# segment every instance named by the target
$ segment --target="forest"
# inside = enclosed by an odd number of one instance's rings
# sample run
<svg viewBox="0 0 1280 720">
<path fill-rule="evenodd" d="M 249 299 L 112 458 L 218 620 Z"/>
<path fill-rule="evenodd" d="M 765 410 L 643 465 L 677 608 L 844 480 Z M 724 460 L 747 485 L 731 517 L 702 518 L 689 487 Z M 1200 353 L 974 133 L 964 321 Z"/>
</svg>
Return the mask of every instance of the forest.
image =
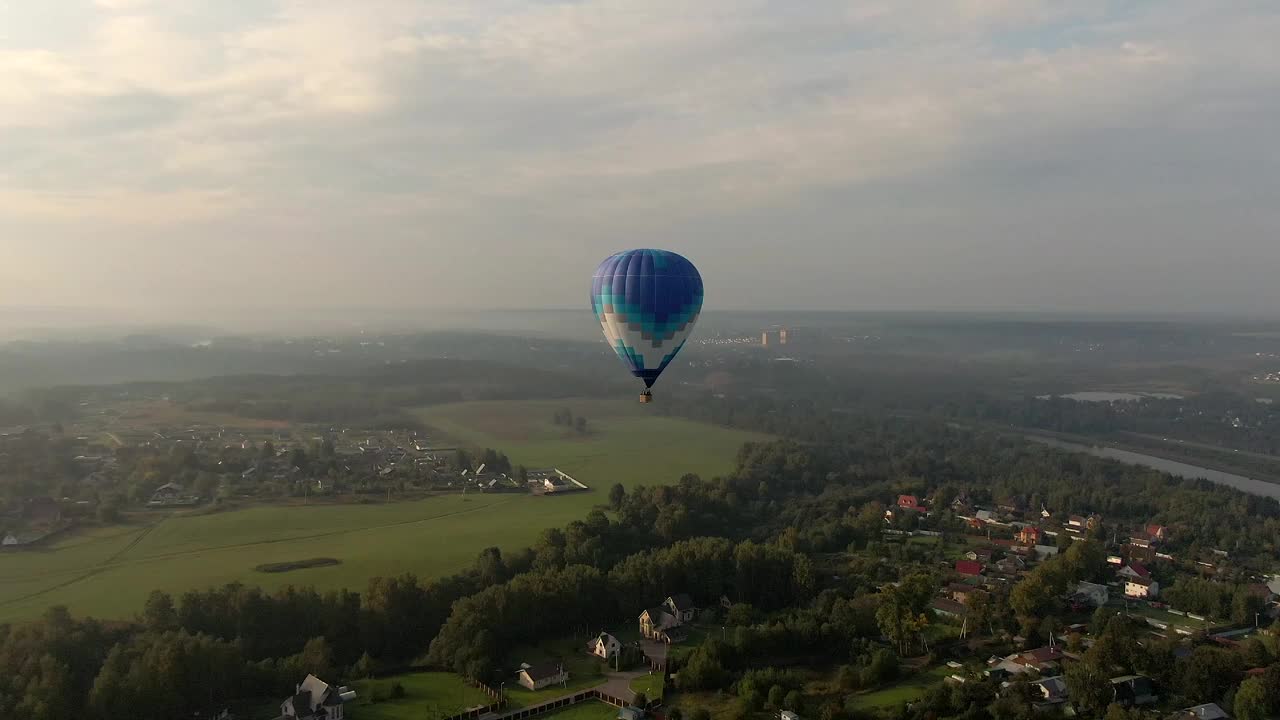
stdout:
<svg viewBox="0 0 1280 720">
<path fill-rule="evenodd" d="M 1012 439 L 925 422 L 846 416 L 810 422 L 806 442 L 782 441 L 744 446 L 733 474 L 707 480 L 690 474 L 671 485 L 611 490 L 608 505 L 561 529 L 547 530 L 533 548 L 507 555 L 490 548 L 463 574 L 432 580 L 404 577 L 374 579 L 365 590 L 320 593 L 300 587 L 273 594 L 235 585 L 172 597 L 155 592 L 132 623 L 103 623 L 51 609 L 40 622 L 0 627 L 0 714 L 24 720 L 116 717 L 125 706 L 138 718 L 171 718 L 242 697 L 281 695 L 307 671 L 349 675 L 353 669 L 428 664 L 487 680 L 507 671 L 506 652 L 514 645 L 559 636 L 585 623 L 601 625 L 635 618 L 638 598 L 657 598 L 680 586 L 708 605 L 723 596 L 733 598 L 733 634 L 692 650 L 681 687 L 743 689 L 744 673 L 758 663 L 821 662 L 845 666 L 850 688 L 891 676 L 896 660 L 924 652 L 918 617 L 941 582 L 935 555 L 884 545 L 882 502 L 901 493 L 995 501 L 1009 498 L 1066 513 L 1100 513 L 1117 525 L 1155 521 L 1177 528 L 1176 552 L 1230 547 L 1234 567 L 1205 588 L 1179 575 L 1172 596 L 1232 612 L 1236 586 L 1280 553 L 1280 507 L 1277 502 L 1140 468 L 1038 448 Z M 1097 576 L 1102 549 L 1091 540 L 1040 566 L 1005 595 L 994 595 L 980 617 L 988 632 L 1044 639 L 1061 614 L 1059 594 L 1068 583 Z M 1171 662 L 1156 645 L 1136 649 L 1127 620 L 1100 618 L 1097 624 L 1116 639 L 1090 648 L 1101 664 L 1157 673 L 1175 687 L 1179 672 L 1199 679 L 1182 690 L 1189 702 L 1219 698 L 1236 687 L 1245 663 L 1206 647 Z M 928 696 L 924 706 L 940 717 L 963 714 L 974 707 L 999 718 L 1008 696 L 966 686 L 961 697 Z M 964 525 L 944 512 L 933 525 L 946 537 L 959 537 Z M 1273 662 L 1276 648 L 1259 644 L 1252 660 Z M 765 702 L 779 681 L 764 692 L 746 691 L 746 703 Z M 837 573 L 826 564 L 834 552 L 847 558 Z M 844 708 L 827 708 L 828 719 L 845 716 Z M 1280 697 L 1269 687 L 1266 702 Z M 562 612 L 535 612 L 551 605 Z"/>
</svg>

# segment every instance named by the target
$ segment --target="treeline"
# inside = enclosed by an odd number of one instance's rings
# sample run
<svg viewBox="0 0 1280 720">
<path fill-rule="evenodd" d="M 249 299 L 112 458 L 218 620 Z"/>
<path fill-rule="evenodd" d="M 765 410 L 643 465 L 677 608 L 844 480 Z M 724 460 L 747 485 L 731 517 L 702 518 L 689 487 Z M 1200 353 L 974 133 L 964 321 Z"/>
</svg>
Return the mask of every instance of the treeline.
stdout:
<svg viewBox="0 0 1280 720">
<path fill-rule="evenodd" d="M 901 492 L 932 496 L 941 506 L 960 493 L 979 503 L 1012 498 L 1034 508 L 1041 502 L 1059 512 L 1101 512 L 1112 524 L 1163 522 L 1189 547 L 1227 544 L 1238 558 L 1280 551 L 1280 510 L 1275 502 L 1138 468 L 1059 452 L 992 435 L 976 434 L 937 424 L 849 416 L 814 418 L 799 407 L 779 405 L 772 414 L 796 418 L 797 430 L 821 441 L 760 443 L 744 446 L 733 474 L 707 480 L 688 474 L 672 485 L 611 490 L 612 517 L 599 510 L 564 527 L 545 531 L 533 548 L 511 554 L 489 549 L 464 573 L 424 583 L 411 576 L 372 580 L 364 594 L 291 589 L 272 594 L 236 585 L 171 598 L 157 592 L 132 625 L 77 621 L 58 610 L 39 623 L 0 627 L 0 715 L 15 718 L 110 717 L 128 705 L 132 718 L 166 718 L 216 705 L 231 693 L 282 696 L 312 667 L 339 679 L 346 668 L 401 665 L 422 659 L 488 680 L 502 670 L 511 646 L 552 637 L 582 625 L 594 630 L 618 621 L 633 622 L 640 609 L 674 592 L 690 592 L 703 607 L 714 607 L 724 595 L 734 603 L 725 620 L 735 631 L 696 651 L 681 674 L 682 683 L 726 688 L 751 659 L 810 655 L 851 667 L 847 683 L 869 683 L 887 673 L 885 659 L 872 671 L 884 635 L 902 655 L 920 651 L 925 606 L 938 586 L 934 562 L 882 563 L 882 500 Z M 1049 597 L 1075 580 L 1095 577 L 1099 558 L 1093 543 L 1079 543 L 1059 559 L 1044 564 L 1028 585 L 974 610 L 975 624 L 1015 631 L 1053 611 Z M 864 556 L 833 571 L 815 559 L 850 549 Z M 946 535 L 954 522 L 944 511 L 939 520 Z M 197 684 L 200 671 L 216 682 Z"/>
</svg>

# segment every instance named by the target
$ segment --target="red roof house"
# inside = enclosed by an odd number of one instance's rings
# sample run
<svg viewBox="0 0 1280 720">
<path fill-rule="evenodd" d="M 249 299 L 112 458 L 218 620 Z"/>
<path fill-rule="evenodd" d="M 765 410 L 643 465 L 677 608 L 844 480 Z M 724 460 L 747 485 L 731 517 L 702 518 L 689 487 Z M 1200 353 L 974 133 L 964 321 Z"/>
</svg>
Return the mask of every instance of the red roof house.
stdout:
<svg viewBox="0 0 1280 720">
<path fill-rule="evenodd" d="M 982 575 L 983 565 L 977 561 L 961 560 L 956 562 L 955 570 L 962 575 L 975 576 Z"/>
</svg>

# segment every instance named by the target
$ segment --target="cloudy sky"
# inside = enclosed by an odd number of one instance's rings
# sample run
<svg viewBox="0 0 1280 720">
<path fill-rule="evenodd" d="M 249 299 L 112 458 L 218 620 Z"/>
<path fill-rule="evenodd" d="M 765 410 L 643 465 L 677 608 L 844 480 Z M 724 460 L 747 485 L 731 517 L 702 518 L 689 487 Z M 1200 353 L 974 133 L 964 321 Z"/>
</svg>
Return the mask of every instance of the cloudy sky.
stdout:
<svg viewBox="0 0 1280 720">
<path fill-rule="evenodd" d="M 1217 0 L 360 0 L 0 0 L 0 305 L 89 306 L 189 313 L 216 306 L 575 307 L 585 305 L 590 272 L 607 253 L 637 245 L 684 252 L 704 271 L 710 308 L 983 309 L 1091 311 L 1276 310 L 1280 295 L 1280 2 Z"/>
</svg>

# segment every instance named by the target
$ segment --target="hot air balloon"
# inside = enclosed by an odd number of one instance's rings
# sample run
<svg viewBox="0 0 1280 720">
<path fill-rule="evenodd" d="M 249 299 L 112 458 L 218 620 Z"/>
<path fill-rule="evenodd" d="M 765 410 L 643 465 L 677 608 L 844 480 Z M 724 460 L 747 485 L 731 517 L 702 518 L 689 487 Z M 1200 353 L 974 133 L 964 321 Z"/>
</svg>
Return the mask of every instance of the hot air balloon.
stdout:
<svg viewBox="0 0 1280 720">
<path fill-rule="evenodd" d="M 650 389 L 687 340 L 700 313 L 703 300 L 703 286 L 700 274 L 690 261 L 675 252 L 652 249 L 635 249 L 614 254 L 604 260 L 594 273 L 591 297 L 593 310 L 602 327 L 606 339 L 635 376 L 643 381 L 646 389 L 640 396 L 640 402 L 651 402 Z"/>
</svg>

